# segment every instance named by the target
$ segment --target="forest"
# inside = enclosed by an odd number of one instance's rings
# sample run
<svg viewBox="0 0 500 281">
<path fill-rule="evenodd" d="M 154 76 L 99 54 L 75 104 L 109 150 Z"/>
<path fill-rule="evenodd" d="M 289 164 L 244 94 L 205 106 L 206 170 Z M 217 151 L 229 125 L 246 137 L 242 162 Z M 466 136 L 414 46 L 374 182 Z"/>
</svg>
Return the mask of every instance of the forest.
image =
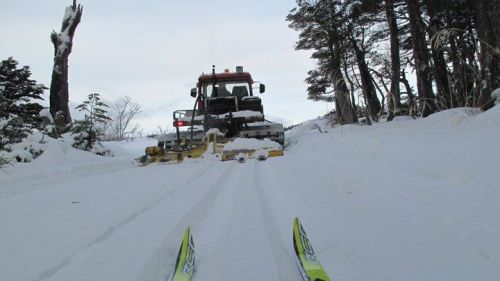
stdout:
<svg viewBox="0 0 500 281">
<path fill-rule="evenodd" d="M 306 79 L 308 100 L 335 102 L 335 122 L 342 124 L 357 123 L 359 118 L 365 117 L 368 124 L 379 119 L 386 114 L 389 121 L 399 115 L 407 115 L 425 117 L 435 112 L 456 107 L 479 107 L 485 111 L 495 104 L 491 93 L 500 86 L 500 1 L 478 0 L 417 0 L 387 0 L 383 1 L 371 0 L 314 0 L 296 0 L 296 6 L 286 17 L 290 27 L 300 32 L 296 50 L 311 50 L 317 67 L 310 70 Z"/>
</svg>

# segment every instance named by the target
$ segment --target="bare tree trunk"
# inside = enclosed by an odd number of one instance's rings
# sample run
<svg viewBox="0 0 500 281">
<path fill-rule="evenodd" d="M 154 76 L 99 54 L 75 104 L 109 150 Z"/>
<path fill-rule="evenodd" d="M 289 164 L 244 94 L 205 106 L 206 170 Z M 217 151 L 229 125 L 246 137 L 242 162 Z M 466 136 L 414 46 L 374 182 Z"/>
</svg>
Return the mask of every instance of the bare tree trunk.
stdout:
<svg viewBox="0 0 500 281">
<path fill-rule="evenodd" d="M 475 15 L 475 19 L 477 27 L 478 36 L 480 40 L 480 54 L 481 76 L 480 94 L 478 104 L 482 108 L 486 109 L 494 105 L 491 95 L 492 91 L 500 86 L 500 53 L 500 46 L 498 44 L 500 40 L 497 36 L 500 36 L 500 27 L 494 25 L 494 23 L 498 23 L 500 21 L 496 17 L 500 16 L 500 4 L 496 3 L 496 1 L 482 0 L 475 0 L 474 3 Z"/>
<path fill-rule="evenodd" d="M 72 122 L 68 103 L 69 99 L 68 80 L 68 58 L 72 50 L 73 38 L 76 28 L 80 21 L 83 10 L 83 8 L 80 4 L 76 5 L 76 0 L 73 0 L 73 5 L 66 8 L 65 14 L 63 19 L 61 31 L 60 33 L 53 31 L 51 35 L 51 40 L 54 46 L 54 64 L 52 74 L 52 78 L 50 90 L 50 113 L 59 125 L 66 125 Z"/>
<path fill-rule="evenodd" d="M 467 38 L 473 35 L 466 36 L 462 31 L 458 36 L 457 44 L 460 56 L 459 59 L 462 64 L 461 67 L 463 83 L 464 88 L 463 95 L 464 102 L 463 106 L 474 106 L 477 94 L 474 93 L 475 89 L 474 85 L 477 79 L 478 67 L 477 68 L 476 56 L 475 52 L 476 48 L 475 46 L 471 47 L 471 40 L 477 40 L 477 38 Z"/>
<path fill-rule="evenodd" d="M 346 78 L 348 82 L 350 87 L 351 101 L 353 107 L 355 111 L 357 111 L 357 107 L 355 103 L 355 95 L 354 97 L 355 88 L 353 82 L 350 78 L 348 74 L 347 63 L 346 61 L 345 63 L 343 63 L 344 72 L 345 78 Z M 346 60 L 346 58 L 343 59 Z"/>
<path fill-rule="evenodd" d="M 429 60 L 429 52 L 427 48 L 427 42 L 425 37 L 424 28 L 422 20 L 418 1 L 412 0 L 405 0 L 409 15 L 409 19 L 412 45 L 416 71 L 418 95 L 420 100 L 420 105 L 422 112 L 422 117 L 425 117 L 431 114 L 435 111 L 434 99 L 434 95 L 432 87 L 431 74 Z"/>
<path fill-rule="evenodd" d="M 437 89 L 437 96 L 441 105 L 450 108 L 454 103 L 452 100 L 452 96 L 450 93 L 450 88 L 448 79 L 447 68 L 444 56 L 443 47 L 434 37 L 438 31 L 442 28 L 442 20 L 444 12 L 443 10 L 442 1 L 426 0 L 426 6 L 430 18 L 429 33 L 429 37 L 434 40 L 434 41 L 431 47 L 432 52 L 431 52 L 434 63 L 434 73 Z"/>
<path fill-rule="evenodd" d="M 414 114 L 411 113 L 411 107 L 412 109 L 415 105 L 415 96 L 409 83 L 409 82 L 406 77 L 405 71 L 402 71 L 401 74 L 400 83 L 401 81 L 404 85 L 408 96 L 410 112 L 408 112 L 408 114 L 413 116 Z"/>
<path fill-rule="evenodd" d="M 459 57 L 455 36 L 452 34 L 449 38 L 449 49 L 448 53 L 453 66 L 453 70 L 451 73 L 451 77 L 452 81 L 450 89 L 452 96 L 453 94 L 452 103 L 452 107 L 460 107 L 464 105 L 465 89 L 465 77 L 463 68 L 463 64 L 460 62 Z M 451 14 L 450 9 L 445 9 L 445 13 L 447 28 L 450 29 L 455 28 Z"/>
<path fill-rule="evenodd" d="M 381 111 L 379 112 L 379 116 L 381 116 L 384 114 L 385 98 L 384 92 L 380 89 L 379 85 L 378 85 L 372 75 L 372 81 L 375 86 L 375 87 L 381 96 L 382 97 L 381 104 Z M 381 80 L 381 84 L 386 88 L 385 83 L 380 79 Z M 386 91 L 388 96 L 390 97 L 390 92 L 388 91 Z M 391 120 L 387 120 L 390 121 L 395 117 L 393 116 Z"/>
<path fill-rule="evenodd" d="M 333 83 L 335 94 L 336 112 L 337 120 L 342 124 L 350 124 L 358 122 L 356 113 L 353 108 L 350 99 L 349 91 L 345 82 L 341 69 L 340 53 L 339 46 L 330 46 L 331 60 L 331 78 Z"/>
<path fill-rule="evenodd" d="M 387 21 L 389 28 L 390 36 L 391 68 L 391 81 L 390 94 L 389 98 L 388 103 L 389 114 L 388 121 L 392 120 L 394 116 L 399 114 L 401 109 L 400 92 L 399 82 L 400 78 L 400 71 L 401 67 L 400 62 L 398 29 L 397 22 L 394 10 L 394 5 L 393 0 L 385 0 L 385 8 Z"/>
<path fill-rule="evenodd" d="M 378 115 L 381 109 L 381 105 L 378 99 L 375 88 L 372 81 L 372 78 L 365 60 L 365 55 L 363 50 L 361 50 L 354 38 L 351 38 L 351 43 L 354 49 L 356 56 L 358 67 L 360 74 L 362 88 L 369 114 L 373 120 L 378 121 Z"/>
</svg>

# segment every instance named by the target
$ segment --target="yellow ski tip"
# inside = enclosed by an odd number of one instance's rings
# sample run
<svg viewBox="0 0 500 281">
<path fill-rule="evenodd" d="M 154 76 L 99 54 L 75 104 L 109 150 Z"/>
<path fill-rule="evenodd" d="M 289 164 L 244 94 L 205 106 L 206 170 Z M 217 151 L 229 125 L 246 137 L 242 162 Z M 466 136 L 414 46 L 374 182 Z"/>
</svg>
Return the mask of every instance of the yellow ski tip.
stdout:
<svg viewBox="0 0 500 281">
<path fill-rule="evenodd" d="M 294 225 L 296 225 L 300 224 L 299 218 L 298 217 L 294 217 Z"/>
<path fill-rule="evenodd" d="M 194 244 L 193 239 L 190 232 L 190 227 L 187 227 L 183 234 L 183 238 L 176 261 L 173 272 L 168 280 L 171 281 L 190 281 L 193 275 L 195 267 L 195 257 Z"/>
<path fill-rule="evenodd" d="M 299 217 L 294 217 L 293 234 L 293 243 L 296 256 L 297 263 L 302 276 L 305 281 L 329 281 L 331 280 L 322 267 L 318 261 L 315 253 L 305 231 L 298 218 Z"/>
</svg>

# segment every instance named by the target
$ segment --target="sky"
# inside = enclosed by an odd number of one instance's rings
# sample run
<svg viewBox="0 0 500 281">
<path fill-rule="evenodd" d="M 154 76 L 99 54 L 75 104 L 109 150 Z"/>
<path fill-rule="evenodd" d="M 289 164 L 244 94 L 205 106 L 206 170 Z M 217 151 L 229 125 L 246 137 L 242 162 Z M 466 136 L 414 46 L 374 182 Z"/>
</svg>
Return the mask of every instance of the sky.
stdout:
<svg viewBox="0 0 500 281">
<path fill-rule="evenodd" d="M 187 0 L 183 1 L 155 0 L 79 0 L 84 8 L 81 22 L 76 31 L 72 53 L 69 58 L 69 76 L 70 106 L 75 106 L 91 93 L 98 92 L 109 104 L 126 95 L 142 105 L 143 110 L 137 120 L 146 132 L 154 132 L 160 125 L 163 129 L 171 127 L 173 110 L 193 108 L 194 101 L 189 94 L 201 72 L 209 73 L 213 64 L 219 72 L 226 68 L 233 70 L 239 64 L 255 78 L 266 85 L 266 92 L 260 96 L 263 101 L 266 119 L 291 125 L 322 115 L 333 108 L 333 104 L 307 100 L 305 79 L 308 71 L 315 66 L 309 52 L 295 50 L 298 33 L 288 27 L 285 17 L 295 5 L 294 0 Z M 49 86 L 54 52 L 49 36 L 52 30 L 60 31 L 65 7 L 71 5 L 72 0 L 0 0 L 0 60 L 12 56 L 22 65 L 29 65 L 32 71 L 32 78 Z M 45 99 L 48 104 L 49 91 L 45 91 Z"/>
</svg>

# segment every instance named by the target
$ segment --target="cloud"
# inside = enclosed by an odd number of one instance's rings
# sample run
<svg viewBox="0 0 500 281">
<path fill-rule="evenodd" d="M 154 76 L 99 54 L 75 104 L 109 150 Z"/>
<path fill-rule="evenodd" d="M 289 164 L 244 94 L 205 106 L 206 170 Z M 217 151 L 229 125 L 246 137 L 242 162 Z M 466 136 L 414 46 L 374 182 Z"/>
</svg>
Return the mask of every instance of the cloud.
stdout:
<svg viewBox="0 0 500 281">
<path fill-rule="evenodd" d="M 306 100 L 306 86 L 303 82 L 309 69 L 314 65 L 309 53 L 293 50 L 298 33 L 288 28 L 284 18 L 293 5 L 293 1 L 278 0 L 274 1 L 255 0 L 232 1 L 226 0 L 204 1 L 141 1 L 137 0 L 119 1 L 81 0 L 85 11 L 76 32 L 73 49 L 70 59 L 70 100 L 79 104 L 90 92 L 99 92 L 104 99 L 112 101 L 126 94 L 142 104 L 144 113 L 141 119 L 145 127 L 157 128 L 156 122 L 163 122 L 164 126 L 170 126 L 172 110 L 192 108 L 193 101 L 189 95 L 190 88 L 194 87 L 200 74 L 210 72 L 212 63 L 220 70 L 241 65 L 253 75 L 254 79 L 266 83 L 267 91 L 262 96 L 266 115 L 292 123 L 315 117 L 325 112 L 325 105 Z M 30 65 L 35 79 L 50 86 L 53 50 L 48 36 L 53 29 L 59 30 L 64 8 L 72 2 L 68 0 L 48 1 L 27 0 L 23 1 L 7 1 L 0 12 L 0 37 L 9 39 L 0 44 L 0 53 L 15 57 L 22 64 Z"/>
</svg>

